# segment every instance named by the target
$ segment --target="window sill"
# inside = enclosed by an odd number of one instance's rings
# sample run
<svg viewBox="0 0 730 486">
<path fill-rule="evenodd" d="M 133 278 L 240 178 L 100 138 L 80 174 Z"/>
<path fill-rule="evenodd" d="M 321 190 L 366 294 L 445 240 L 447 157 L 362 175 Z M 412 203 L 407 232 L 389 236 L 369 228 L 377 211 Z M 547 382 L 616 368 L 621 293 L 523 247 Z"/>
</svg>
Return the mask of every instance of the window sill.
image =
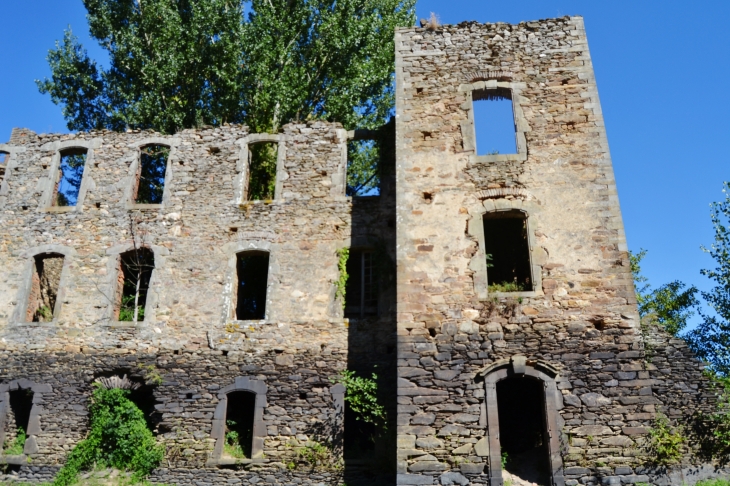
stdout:
<svg viewBox="0 0 730 486">
<path fill-rule="evenodd" d="M 225 457 L 218 459 L 211 459 L 206 462 L 206 466 L 213 467 L 221 467 L 237 465 L 265 464 L 269 463 L 271 460 L 263 458 L 245 459 L 241 459 Z"/>
<path fill-rule="evenodd" d="M 54 326 L 58 324 L 58 320 L 54 318 L 51 322 L 38 322 L 30 321 L 32 322 L 22 321 L 11 321 L 9 324 L 19 326 L 36 326 L 49 327 Z"/>
<path fill-rule="evenodd" d="M 524 298 L 539 297 L 544 296 L 544 292 L 540 291 L 536 291 L 531 291 L 509 292 L 488 292 L 486 299 L 480 299 L 483 301 L 489 300 L 495 297 L 500 298 Z"/>
<path fill-rule="evenodd" d="M 127 210 L 157 210 L 163 208 L 163 204 L 149 204 L 133 203 L 129 203 L 126 207 Z"/>
<path fill-rule="evenodd" d="M 137 327 L 145 323 L 145 321 L 140 321 L 136 322 L 130 321 L 115 321 L 113 320 L 104 325 L 114 328 L 120 328 Z"/>
<path fill-rule="evenodd" d="M 506 154 L 484 155 L 470 155 L 469 160 L 470 163 L 488 163 L 499 162 L 522 161 L 527 161 L 527 153 L 518 153 L 516 154 Z"/>
<path fill-rule="evenodd" d="M 78 206 L 51 206 L 42 209 L 42 212 L 53 213 L 63 213 L 72 212 L 77 210 Z"/>
<path fill-rule="evenodd" d="M 24 454 L 19 455 L 0 455 L 0 464 L 21 465 L 28 465 L 28 457 Z"/>
<path fill-rule="evenodd" d="M 281 203 L 285 201 L 281 199 L 268 199 L 264 200 L 248 200 L 237 203 L 240 209 L 244 209 L 249 206 L 254 205 L 269 205 Z"/>
</svg>

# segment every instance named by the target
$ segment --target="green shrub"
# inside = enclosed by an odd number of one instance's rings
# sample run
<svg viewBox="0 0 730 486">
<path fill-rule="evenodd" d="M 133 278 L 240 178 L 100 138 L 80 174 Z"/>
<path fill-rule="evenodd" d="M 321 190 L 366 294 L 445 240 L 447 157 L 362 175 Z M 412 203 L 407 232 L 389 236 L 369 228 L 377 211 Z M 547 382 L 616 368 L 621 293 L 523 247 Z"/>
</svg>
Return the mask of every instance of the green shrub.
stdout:
<svg viewBox="0 0 730 486">
<path fill-rule="evenodd" d="M 496 283 L 488 285 L 488 292 L 515 292 L 524 291 L 524 287 L 522 284 L 514 282 L 499 282 L 501 283 Z"/>
<path fill-rule="evenodd" d="M 117 388 L 108 389 L 95 384 L 90 407 L 90 430 L 88 436 L 75 447 L 69 455 L 66 463 L 55 479 L 53 486 L 66 486 L 76 483 L 79 472 L 98 466 L 134 471 L 132 479 L 138 481 L 148 475 L 160 462 L 163 456 L 163 448 L 157 444 L 153 435 L 147 426 L 143 412 L 129 398 L 130 391 Z"/>
<path fill-rule="evenodd" d="M 6 442 L 5 446 L 4 455 L 19 455 L 23 454 L 24 450 L 25 443 L 27 438 L 26 433 L 23 427 L 18 427 L 17 435 L 14 441 L 10 442 Z"/>
<path fill-rule="evenodd" d="M 664 465 L 669 465 L 678 463 L 681 459 L 682 455 L 682 446 L 685 441 L 681 428 L 672 428 L 667 417 L 659 412 L 654 420 L 654 426 L 650 431 L 650 449 L 654 456 L 654 461 L 659 464 Z"/>
<path fill-rule="evenodd" d="M 360 377 L 356 377 L 354 371 L 344 370 L 336 381 L 343 384 L 346 388 L 345 401 L 349 404 L 350 408 L 356 415 L 357 420 L 361 420 L 373 424 L 378 428 L 387 429 L 385 408 L 378 402 L 377 393 L 377 375 L 373 372 L 372 379 Z"/>
<path fill-rule="evenodd" d="M 716 478 L 718 479 L 708 479 L 700 481 L 696 483 L 696 486 L 730 486 L 730 480 L 721 478 Z"/>
<path fill-rule="evenodd" d="M 241 446 L 239 433 L 236 429 L 237 423 L 232 420 L 227 420 L 227 424 L 229 428 L 225 435 L 224 449 L 224 453 L 234 458 L 245 458 L 245 454 Z"/>
</svg>

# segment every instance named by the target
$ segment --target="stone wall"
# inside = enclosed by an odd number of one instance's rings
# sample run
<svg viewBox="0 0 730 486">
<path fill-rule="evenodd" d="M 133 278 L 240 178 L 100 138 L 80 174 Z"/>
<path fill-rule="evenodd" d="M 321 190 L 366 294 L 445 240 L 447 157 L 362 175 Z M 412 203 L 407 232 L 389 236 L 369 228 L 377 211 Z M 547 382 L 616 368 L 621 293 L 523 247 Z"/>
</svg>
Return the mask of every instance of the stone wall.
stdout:
<svg viewBox="0 0 730 486">
<path fill-rule="evenodd" d="M 709 400 L 698 364 L 675 339 L 665 343 L 652 362 L 646 362 L 622 221 L 600 105 L 582 18 L 568 17 L 513 25 L 469 23 L 399 30 L 396 35 L 397 123 L 398 311 L 398 484 L 502 484 L 500 439 L 510 432 L 499 429 L 497 382 L 510 377 L 540 380 L 544 388 L 544 455 L 552 484 L 608 484 L 647 482 L 661 475 L 647 470 L 646 437 L 657 411 L 664 410 L 672 417 L 686 416 L 701 400 Z M 526 215 L 533 288 L 520 292 L 489 291 L 482 218 L 486 213 L 511 210 Z M 477 156 L 472 100 L 483 99 L 488 90 L 508 89 L 512 92 L 517 153 Z"/>
<path fill-rule="evenodd" d="M 310 468 L 296 455 L 297 448 L 312 441 L 332 444 L 335 461 L 342 452 L 343 391 L 333 380 L 346 367 L 365 373 L 378 370 L 384 387 L 395 397 L 394 277 L 390 290 L 384 285 L 379 300 L 380 315 L 362 321 L 343 318 L 342 303 L 335 299 L 339 247 L 380 245 L 395 261 L 394 240 L 394 207 L 392 173 L 383 173 L 381 197 L 345 198 L 347 132 L 334 123 L 289 124 L 276 136 L 282 156 L 277 172 L 278 198 L 271 201 L 247 201 L 242 193 L 249 144 L 259 139 L 240 126 L 187 130 L 170 136 L 146 131 L 41 134 L 15 129 L 9 144 L 0 144 L 0 149 L 10 154 L 0 199 L 0 356 L 0 388 L 26 379 L 48 390 L 38 402 L 40 429 L 22 457 L 0 456 L 19 475 L 35 482 L 50 477 L 87 430 L 91 385 L 95 377 L 126 374 L 147 385 L 149 424 L 166 449 L 164 468 L 153 475 L 152 481 L 188 483 L 238 478 L 248 485 L 261 480 L 277 484 L 338 484 L 355 469 Z M 216 408 L 224 391 L 242 381 L 260 383 L 267 389 L 261 424 L 263 446 L 260 457 L 243 461 L 223 460 L 214 453 Z M 120 253 L 142 246 L 154 251 L 155 263 L 143 323 L 116 322 L 114 312 Z M 231 319 L 237 252 L 254 249 L 270 254 L 265 319 L 251 322 Z M 35 255 L 55 252 L 64 256 L 56 309 L 52 322 L 27 322 Z M 160 205 L 135 204 L 132 197 L 141 147 L 150 143 L 170 146 L 163 201 Z M 60 149 L 86 148 L 87 159 L 77 207 L 51 206 Z"/>
</svg>

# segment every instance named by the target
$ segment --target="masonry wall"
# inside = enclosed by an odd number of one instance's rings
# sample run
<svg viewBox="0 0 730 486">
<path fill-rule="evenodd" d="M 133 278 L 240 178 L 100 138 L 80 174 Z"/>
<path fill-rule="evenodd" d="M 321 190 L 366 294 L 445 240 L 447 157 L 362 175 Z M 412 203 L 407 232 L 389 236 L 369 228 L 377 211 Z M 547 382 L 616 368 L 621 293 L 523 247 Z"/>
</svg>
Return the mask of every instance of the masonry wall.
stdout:
<svg viewBox="0 0 730 486">
<path fill-rule="evenodd" d="M 155 472 L 152 481 L 183 484 L 232 478 L 281 484 L 337 484 L 351 471 L 304 467 L 295 450 L 310 441 L 331 442 L 336 459 L 342 452 L 343 388 L 332 381 L 345 367 L 370 372 L 378 364 L 385 381 L 395 382 L 394 298 L 385 291 L 379 301 L 380 315 L 363 322 L 343 318 L 342 303 L 334 298 L 339 248 L 380 244 L 394 257 L 394 227 L 378 223 L 393 219 L 392 175 L 385 173 L 381 197 L 345 198 L 347 132 L 336 124 L 314 123 L 287 125 L 276 137 L 280 153 L 276 198 L 271 201 L 246 201 L 242 194 L 248 142 L 258 140 L 241 125 L 186 131 L 169 136 L 151 132 L 95 132 L 63 135 L 14 130 L 9 144 L 0 144 L 0 150 L 10 154 L 0 199 L 0 394 L 28 382 L 43 389 L 33 413 L 41 425 L 21 457 L 0 456 L 24 478 L 35 481 L 51 478 L 72 448 L 86 434 L 92 381 L 98 376 L 129 374 L 137 381 L 150 383 L 155 406 L 150 412 L 152 428 L 166 448 L 165 469 Z M 214 455 L 216 410 L 221 391 L 245 379 L 264 384 L 267 391 L 262 425 L 263 454 L 254 460 L 221 462 Z M 138 246 L 150 247 L 156 258 L 143 323 L 115 322 L 114 301 L 118 254 Z M 265 320 L 236 322 L 231 316 L 236 252 L 255 249 L 270 252 Z M 56 310 L 52 322 L 26 322 L 33 256 L 52 252 L 65 256 Z M 131 196 L 141 146 L 152 142 L 171 147 L 162 205 L 136 205 Z M 77 207 L 50 206 L 60 150 L 76 146 L 89 149 Z M 348 354 L 348 348 L 368 350 Z"/>
<path fill-rule="evenodd" d="M 645 482 L 659 478 L 646 468 L 646 435 L 656 412 L 661 409 L 676 417 L 691 414 L 702 400 L 700 364 L 686 354 L 679 369 L 668 369 L 671 352 L 654 365 L 646 365 L 625 239 L 603 119 L 583 22 L 578 16 L 509 25 L 468 22 L 431 28 L 400 29 L 396 35 L 398 189 L 398 375 L 398 484 L 502 484 L 498 429 L 493 373 L 540 376 L 545 384 L 553 484 L 609 484 Z M 523 292 L 489 292 L 482 220 L 483 214 L 509 209 L 526 213 L 534 288 Z M 518 153 L 477 156 L 471 101 L 480 91 L 498 88 L 510 89 L 513 100 Z"/>
</svg>

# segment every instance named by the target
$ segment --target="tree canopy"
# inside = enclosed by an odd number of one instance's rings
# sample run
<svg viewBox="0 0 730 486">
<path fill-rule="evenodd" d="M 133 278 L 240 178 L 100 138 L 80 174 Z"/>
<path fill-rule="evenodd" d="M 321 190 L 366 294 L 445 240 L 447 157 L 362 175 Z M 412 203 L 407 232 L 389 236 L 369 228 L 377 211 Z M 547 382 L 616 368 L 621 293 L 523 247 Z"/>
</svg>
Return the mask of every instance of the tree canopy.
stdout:
<svg viewBox="0 0 730 486">
<path fill-rule="evenodd" d="M 393 108 L 394 30 L 397 26 L 411 26 L 415 20 L 414 0 L 147 0 L 84 0 L 91 35 L 109 54 L 108 69 L 91 59 L 69 28 L 48 56 L 52 77 L 38 82 L 40 92 L 50 94 L 53 101 L 61 105 L 70 130 L 150 128 L 169 133 L 185 128 L 226 123 L 245 123 L 255 132 L 275 132 L 286 122 L 316 118 L 340 122 L 347 128 L 374 128 L 386 122 Z"/>
</svg>

